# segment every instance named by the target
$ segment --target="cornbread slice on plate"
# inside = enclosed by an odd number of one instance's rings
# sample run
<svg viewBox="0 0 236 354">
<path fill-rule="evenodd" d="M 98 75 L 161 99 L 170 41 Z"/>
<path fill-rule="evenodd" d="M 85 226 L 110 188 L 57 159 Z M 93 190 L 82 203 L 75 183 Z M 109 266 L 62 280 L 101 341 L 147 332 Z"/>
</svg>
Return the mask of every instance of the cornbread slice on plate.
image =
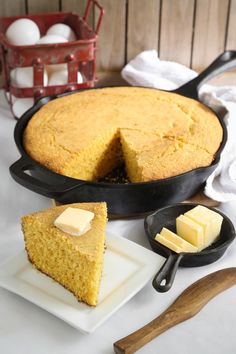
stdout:
<svg viewBox="0 0 236 354">
<path fill-rule="evenodd" d="M 74 204 L 58 206 L 28 215 L 22 217 L 22 229 L 24 234 L 25 246 L 30 262 L 39 270 L 52 278 L 74 294 L 78 300 L 94 306 L 97 304 L 104 259 L 105 230 L 107 217 L 107 210 L 106 203 L 76 203 Z M 55 219 L 68 207 L 83 209 L 93 212 L 95 215 L 91 223 L 91 229 L 79 237 L 73 236 L 60 230 L 54 226 Z"/>
</svg>

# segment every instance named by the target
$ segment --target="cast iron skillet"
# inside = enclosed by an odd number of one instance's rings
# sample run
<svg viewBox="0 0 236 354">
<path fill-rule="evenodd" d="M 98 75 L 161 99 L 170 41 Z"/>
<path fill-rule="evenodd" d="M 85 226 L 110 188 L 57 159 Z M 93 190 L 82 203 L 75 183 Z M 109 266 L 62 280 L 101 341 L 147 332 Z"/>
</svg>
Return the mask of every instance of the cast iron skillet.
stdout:
<svg viewBox="0 0 236 354">
<path fill-rule="evenodd" d="M 24 129 L 31 118 L 44 104 L 56 98 L 74 93 L 67 93 L 62 95 L 46 97 L 41 99 L 29 110 L 23 115 L 16 125 L 14 135 L 16 144 L 21 154 L 21 158 L 10 167 L 10 172 L 12 176 L 18 183 L 31 190 L 48 197 L 53 198 L 62 204 L 77 202 L 93 202 L 106 201 L 108 205 L 108 213 L 116 215 L 134 215 L 149 212 L 165 205 L 176 203 L 184 200 L 195 194 L 202 186 L 208 177 L 216 167 L 218 163 L 227 138 L 226 126 L 222 119 L 218 117 L 223 129 L 223 140 L 219 149 L 211 166 L 200 168 L 172 177 L 154 181 L 139 183 L 116 184 L 97 182 L 92 182 L 70 178 L 56 173 L 49 170 L 30 158 L 24 149 L 22 141 Z M 202 84 L 209 79 L 219 74 L 236 66 L 236 51 L 226 51 L 221 55 L 205 70 L 197 77 L 173 92 L 199 101 L 198 94 L 199 89 Z"/>
<path fill-rule="evenodd" d="M 199 204 L 187 203 L 183 203 L 165 207 L 158 210 L 145 218 L 144 225 L 145 231 L 151 246 L 155 252 L 165 257 L 166 261 L 153 279 L 153 287 L 159 292 L 166 292 L 171 288 L 179 265 L 183 267 L 194 267 L 203 266 L 214 262 L 221 258 L 230 244 L 231 244 L 235 237 L 235 230 L 233 225 L 229 218 L 219 211 L 209 207 L 209 209 L 216 211 L 223 216 L 223 221 L 220 234 L 217 240 L 210 246 L 200 252 L 194 253 L 176 253 L 157 241 L 155 239 L 156 234 L 160 232 L 163 227 L 165 227 L 174 232 L 176 232 L 176 218 Z"/>
</svg>

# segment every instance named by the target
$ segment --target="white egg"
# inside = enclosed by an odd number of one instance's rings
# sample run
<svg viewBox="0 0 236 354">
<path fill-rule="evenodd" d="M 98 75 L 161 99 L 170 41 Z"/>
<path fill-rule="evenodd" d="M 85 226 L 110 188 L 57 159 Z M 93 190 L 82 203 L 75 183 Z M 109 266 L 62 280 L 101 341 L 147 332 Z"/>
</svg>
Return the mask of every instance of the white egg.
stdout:
<svg viewBox="0 0 236 354">
<path fill-rule="evenodd" d="M 16 68 L 12 70 L 11 69 L 10 76 L 11 84 L 16 87 L 21 88 L 32 87 L 34 86 L 33 79 L 33 68 L 31 67 L 23 67 L 21 68 Z M 48 76 L 46 70 L 44 70 L 44 86 L 47 86 L 48 82 Z"/>
<path fill-rule="evenodd" d="M 34 99 L 32 98 L 17 98 L 13 104 L 12 109 L 13 112 L 16 117 L 19 118 L 29 109 L 33 106 L 34 102 Z"/>
<path fill-rule="evenodd" d="M 50 64 L 52 65 L 48 65 L 47 64 L 46 69 L 50 75 L 53 72 L 58 71 L 67 70 L 67 64 Z"/>
<path fill-rule="evenodd" d="M 53 72 L 49 77 L 48 85 L 50 86 L 59 85 L 66 85 L 68 82 L 68 74 L 67 70 L 65 70 L 61 71 Z M 79 71 L 77 74 L 77 83 L 82 83 L 83 81 L 82 75 Z"/>
<path fill-rule="evenodd" d="M 42 37 L 37 41 L 36 45 L 37 44 L 46 44 L 59 43 L 63 43 L 68 42 L 68 40 L 61 36 L 57 35 L 46 35 Z"/>
<path fill-rule="evenodd" d="M 47 35 L 58 35 L 63 37 L 69 41 L 74 41 L 76 40 L 76 36 L 74 31 L 67 25 L 62 23 L 58 23 L 53 25 L 47 30 Z"/>
<path fill-rule="evenodd" d="M 22 18 L 15 21 L 7 28 L 6 34 L 5 34 L 7 39 L 11 44 L 16 45 L 33 45 L 39 40 L 40 36 L 40 32 L 38 27 L 36 23 L 29 19 Z"/>
</svg>

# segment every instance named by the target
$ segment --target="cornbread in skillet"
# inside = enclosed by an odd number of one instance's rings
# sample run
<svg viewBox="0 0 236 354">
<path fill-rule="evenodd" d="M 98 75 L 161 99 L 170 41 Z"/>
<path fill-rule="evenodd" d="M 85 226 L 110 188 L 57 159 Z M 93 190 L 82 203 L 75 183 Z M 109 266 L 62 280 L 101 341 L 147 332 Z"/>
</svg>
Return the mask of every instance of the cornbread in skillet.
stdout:
<svg viewBox="0 0 236 354">
<path fill-rule="evenodd" d="M 24 147 L 28 154 L 35 160 L 46 167 L 60 174 L 84 180 L 96 180 L 103 177 L 124 160 L 130 181 L 135 182 L 149 181 L 174 176 L 189 171 L 198 167 L 204 167 L 211 164 L 222 140 L 223 131 L 219 121 L 215 114 L 205 106 L 197 101 L 173 93 L 160 91 L 155 89 L 131 87 L 113 87 L 80 92 L 51 101 L 44 106 L 31 118 L 24 132 Z"/>
<path fill-rule="evenodd" d="M 30 262 L 39 270 L 49 276 L 69 290 L 75 295 L 77 299 L 91 305 L 96 306 L 97 302 L 103 266 L 105 235 L 105 230 L 107 214 L 106 203 L 77 203 L 68 205 L 59 206 L 24 216 L 22 219 L 22 229 L 24 234 L 25 246 Z M 54 222 L 59 215 L 68 207 L 83 209 L 93 212 L 95 215 L 91 225 L 91 229 L 82 235 L 77 237 L 64 232 L 54 226 Z"/>
</svg>

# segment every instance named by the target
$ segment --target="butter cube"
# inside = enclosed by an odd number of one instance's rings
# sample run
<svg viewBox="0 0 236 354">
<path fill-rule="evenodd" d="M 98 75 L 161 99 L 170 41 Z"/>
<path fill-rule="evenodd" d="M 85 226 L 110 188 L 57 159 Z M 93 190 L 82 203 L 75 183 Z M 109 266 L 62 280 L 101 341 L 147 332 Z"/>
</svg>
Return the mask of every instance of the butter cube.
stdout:
<svg viewBox="0 0 236 354">
<path fill-rule="evenodd" d="M 91 228 L 91 222 L 94 217 L 94 213 L 91 212 L 86 210 L 75 208 L 69 207 L 63 211 L 57 218 L 54 222 L 54 225 L 62 231 L 72 235 L 75 236 L 80 236 L 86 232 Z"/>
<path fill-rule="evenodd" d="M 191 219 L 184 215 L 180 215 L 176 220 L 176 224 L 177 234 L 184 239 L 193 245 L 197 247 L 200 252 L 205 246 L 204 245 L 204 230 L 203 226 L 197 223 Z"/>
<path fill-rule="evenodd" d="M 193 253 L 198 251 L 198 249 L 177 235 L 173 232 L 165 228 L 163 228 L 160 234 L 158 233 L 155 238 L 156 240 L 170 249 L 177 253 L 184 252 L 189 252 Z"/>
<path fill-rule="evenodd" d="M 223 221 L 223 217 L 218 213 L 209 209 L 206 207 L 199 205 L 198 206 L 190 210 L 184 214 L 187 217 L 202 227 L 203 227 L 204 231 L 204 248 L 208 247 L 209 245 L 213 243 L 220 233 L 221 227 Z"/>
</svg>

